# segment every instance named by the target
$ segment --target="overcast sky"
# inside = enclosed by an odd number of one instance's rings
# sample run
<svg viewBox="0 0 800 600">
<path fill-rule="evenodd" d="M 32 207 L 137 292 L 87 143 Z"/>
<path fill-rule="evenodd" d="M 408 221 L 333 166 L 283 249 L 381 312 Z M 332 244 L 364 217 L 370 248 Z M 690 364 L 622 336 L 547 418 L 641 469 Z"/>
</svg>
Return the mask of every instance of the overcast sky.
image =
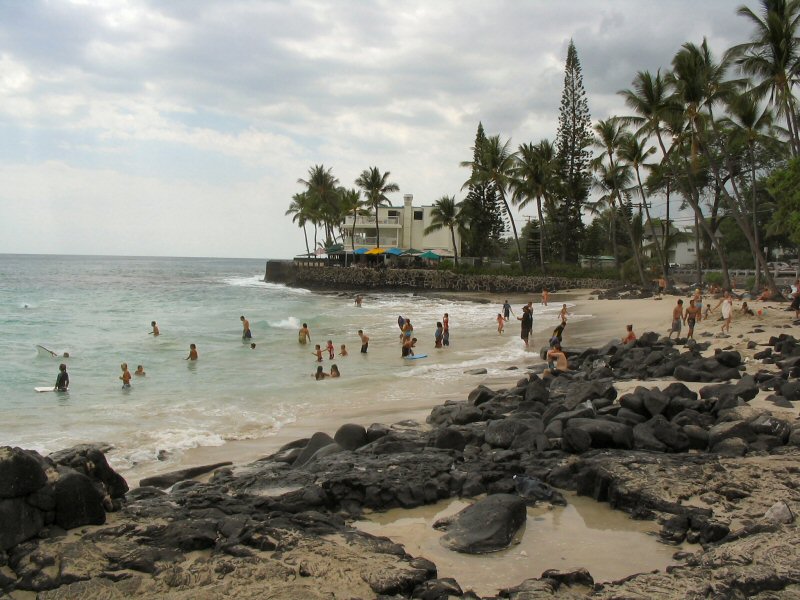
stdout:
<svg viewBox="0 0 800 600">
<path fill-rule="evenodd" d="M 284 213 L 310 165 L 325 164 L 348 188 L 363 169 L 376 165 L 401 187 L 393 200 L 397 205 L 408 192 L 420 206 L 447 194 L 463 198 L 461 187 L 469 173 L 458 162 L 470 159 L 477 124 L 518 144 L 555 136 L 567 44 L 575 39 L 593 121 L 625 110 L 616 91 L 628 87 L 637 70 L 665 67 L 683 42 L 707 39 L 716 53 L 750 36 L 750 25 L 734 12 L 740 3 L 722 0 L 416 0 L 286 0 L 168 0 L 26 0 L 0 3 L 0 252 L 280 258 L 304 252 L 302 233 Z"/>
</svg>

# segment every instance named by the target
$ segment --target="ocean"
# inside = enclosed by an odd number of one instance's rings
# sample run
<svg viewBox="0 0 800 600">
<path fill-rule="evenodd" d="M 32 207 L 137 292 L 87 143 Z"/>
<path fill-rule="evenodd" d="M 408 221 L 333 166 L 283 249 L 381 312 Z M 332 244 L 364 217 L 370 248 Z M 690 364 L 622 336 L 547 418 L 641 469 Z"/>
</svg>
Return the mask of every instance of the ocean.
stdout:
<svg viewBox="0 0 800 600">
<path fill-rule="evenodd" d="M 120 473 L 167 471 L 191 448 L 223 445 L 230 441 L 268 438 L 292 423 L 329 417 L 332 435 L 339 423 L 336 415 L 355 412 L 379 414 L 429 400 L 430 407 L 448 398 L 461 398 L 480 381 L 464 374 L 466 369 L 485 367 L 499 377 L 509 366 L 539 363 L 538 349 L 556 323 L 560 304 L 545 308 L 535 303 L 534 345 L 526 352 L 520 339 L 518 322 L 512 317 L 504 336 L 496 333 L 497 304 L 406 293 L 364 293 L 363 306 L 356 307 L 352 294 L 322 293 L 263 282 L 265 260 L 245 259 L 0 255 L 0 445 L 18 446 L 47 453 L 81 443 L 110 443 L 109 461 Z M 400 357 L 398 314 L 412 319 L 420 353 L 428 353 L 428 358 L 408 362 Z M 326 373 L 335 362 L 343 376 L 315 382 L 313 345 L 331 339 L 337 351 L 336 359 L 322 361 Z M 71 383 L 68 393 L 36 393 L 33 387 L 54 385 L 61 361 L 67 364 Z M 450 314 L 451 347 L 434 349 L 434 328 L 445 312 Z M 134 377 L 130 389 L 123 389 L 119 378 L 123 361 L 132 373 L 142 364 L 147 376 Z M 241 314 L 250 320 L 255 350 L 241 340 Z M 297 333 L 303 322 L 310 326 L 312 345 L 300 346 Z M 358 328 L 370 335 L 369 354 L 359 354 Z M 197 345 L 199 361 L 186 361 L 190 342 Z M 37 345 L 71 357 L 65 359 L 37 350 Z M 152 320 L 158 321 L 161 336 L 149 335 Z M 341 344 L 346 344 L 350 356 L 338 357 Z"/>
</svg>

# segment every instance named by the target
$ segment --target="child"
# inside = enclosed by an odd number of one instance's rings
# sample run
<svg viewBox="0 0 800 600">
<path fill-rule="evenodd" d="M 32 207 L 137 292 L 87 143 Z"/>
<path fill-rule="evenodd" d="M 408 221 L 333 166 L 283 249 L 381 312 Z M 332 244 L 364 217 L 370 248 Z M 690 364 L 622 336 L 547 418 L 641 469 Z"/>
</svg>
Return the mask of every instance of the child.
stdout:
<svg viewBox="0 0 800 600">
<path fill-rule="evenodd" d="M 340 373 L 336 364 L 332 364 L 330 372 L 330 377 L 335 378 L 336 378 L 340 377 Z"/>
<path fill-rule="evenodd" d="M 322 380 L 330 375 L 326 374 L 323 370 L 323 369 L 322 365 L 318 366 L 316 371 L 314 375 L 316 381 L 317 380 Z"/>
<path fill-rule="evenodd" d="M 322 357 L 322 353 L 320 344 L 316 344 L 315 346 L 315 350 L 312 354 L 316 356 L 317 362 L 322 362 L 323 358 Z"/>
<path fill-rule="evenodd" d="M 250 345 L 250 349 L 255 349 L 256 347 L 256 343 L 251 343 Z"/>
<path fill-rule="evenodd" d="M 119 378 L 123 383 L 123 388 L 131 388 L 130 380 L 131 382 L 131 375 L 128 369 L 127 363 L 122 363 L 121 366 L 122 374 Z"/>
<path fill-rule="evenodd" d="M 334 346 L 331 339 L 327 341 L 326 350 L 328 351 L 329 355 L 329 359 L 332 359 L 331 360 L 335 358 L 335 351 Z"/>
<path fill-rule="evenodd" d="M 363 330 L 359 329 L 358 332 L 361 342 L 361 348 L 360 352 L 365 354 L 368 352 L 369 338 L 366 334 L 364 334 Z"/>
<path fill-rule="evenodd" d="M 504 330 L 504 326 L 505 320 L 502 314 L 498 313 L 496 318 L 497 322 L 497 326 L 498 334 L 502 334 Z"/>
<path fill-rule="evenodd" d="M 442 348 L 443 334 L 443 325 L 441 322 L 437 322 L 436 326 L 435 335 L 435 348 Z"/>
<path fill-rule="evenodd" d="M 138 365 L 136 370 L 134 373 L 135 376 L 145 376 L 146 374 L 143 368 L 143 365 Z"/>
<path fill-rule="evenodd" d="M 67 391 L 69 384 L 69 377 L 67 371 L 67 365 L 62 362 L 59 366 L 59 372 L 55 386 L 56 391 Z"/>
<path fill-rule="evenodd" d="M 741 309 L 742 314 L 746 315 L 747 316 L 755 316 L 753 311 L 748 306 L 747 302 L 743 302 Z"/>
<path fill-rule="evenodd" d="M 349 355 L 348 354 L 345 343 L 344 345 L 343 343 L 340 348 L 340 351 L 339 356 L 345 357 Z"/>
<path fill-rule="evenodd" d="M 626 326 L 626 335 L 622 339 L 622 344 L 627 344 L 636 341 L 637 337 L 633 331 L 633 327 L 631 323 Z"/>
<path fill-rule="evenodd" d="M 195 343 L 191 343 L 190 346 L 190 350 L 189 354 L 185 360 L 196 361 L 198 358 L 198 354 Z"/>
<path fill-rule="evenodd" d="M 150 333 L 151 335 L 158 336 L 160 333 L 159 329 L 157 325 L 156 321 L 151 321 L 151 324 L 152 330 Z"/>
<path fill-rule="evenodd" d="M 544 307 L 548 305 L 549 295 L 549 291 L 545 288 L 544 288 L 541 293 L 541 303 Z"/>
<path fill-rule="evenodd" d="M 562 306 L 561 310 L 559 314 L 559 317 L 561 321 L 566 321 L 569 314 L 567 310 L 567 308 L 566 304 L 562 304 Z"/>
</svg>

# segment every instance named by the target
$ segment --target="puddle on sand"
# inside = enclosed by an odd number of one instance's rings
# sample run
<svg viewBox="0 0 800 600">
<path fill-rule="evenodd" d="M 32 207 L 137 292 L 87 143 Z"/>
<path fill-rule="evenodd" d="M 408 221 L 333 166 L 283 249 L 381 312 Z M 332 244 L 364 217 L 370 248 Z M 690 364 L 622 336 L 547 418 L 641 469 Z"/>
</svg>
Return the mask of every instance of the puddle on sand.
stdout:
<svg viewBox="0 0 800 600">
<path fill-rule="evenodd" d="M 444 532 L 432 529 L 432 524 L 438 519 L 457 513 L 471 503 L 456 499 L 410 510 L 398 509 L 369 515 L 369 519 L 353 523 L 356 527 L 370 534 L 387 537 L 403 545 L 410 555 L 426 557 L 437 565 L 439 577 L 454 577 L 464 590 L 471 589 L 481 595 L 492 595 L 499 589 L 520 584 L 524 579 L 539 577 L 547 569 L 587 568 L 596 582 L 613 581 L 632 574 L 661 569 L 674 562 L 671 557 L 681 547 L 662 545 L 652 533 L 659 530 L 655 521 L 635 521 L 620 511 L 612 510 L 607 504 L 566 493 L 567 507 L 552 507 L 545 505 L 528 508 L 527 524 L 518 532 L 519 543 L 499 552 L 477 555 L 462 554 L 447 550 L 438 542 Z"/>
</svg>

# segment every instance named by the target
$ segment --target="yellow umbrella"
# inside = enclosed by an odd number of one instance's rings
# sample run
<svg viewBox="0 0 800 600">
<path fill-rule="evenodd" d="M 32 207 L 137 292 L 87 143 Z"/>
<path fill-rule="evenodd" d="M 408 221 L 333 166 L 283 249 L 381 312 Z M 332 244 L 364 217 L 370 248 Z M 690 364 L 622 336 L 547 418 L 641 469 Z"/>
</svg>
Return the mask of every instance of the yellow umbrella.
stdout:
<svg viewBox="0 0 800 600">
<path fill-rule="evenodd" d="M 385 253 L 385 249 L 381 248 L 374 248 L 366 252 L 366 254 L 371 255 L 376 255 Z"/>
</svg>

